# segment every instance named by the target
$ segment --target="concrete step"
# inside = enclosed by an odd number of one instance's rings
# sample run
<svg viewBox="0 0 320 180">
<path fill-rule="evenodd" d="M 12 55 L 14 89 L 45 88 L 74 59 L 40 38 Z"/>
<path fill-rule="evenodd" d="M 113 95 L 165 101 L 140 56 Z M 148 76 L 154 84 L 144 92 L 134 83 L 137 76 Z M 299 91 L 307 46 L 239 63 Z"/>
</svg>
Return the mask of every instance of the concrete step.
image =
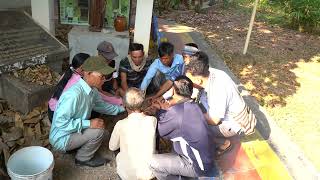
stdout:
<svg viewBox="0 0 320 180">
<path fill-rule="evenodd" d="M 68 57 L 68 49 L 55 38 L 46 31 L 33 20 L 30 16 L 23 12 L 19 11 L 15 11 L 0 11 L 0 74 L 10 72 L 16 70 L 22 69 L 39 64 L 45 64 L 43 63 L 53 64 L 55 71 L 60 72 L 63 58 Z"/>
<path fill-rule="evenodd" d="M 7 100 L 8 104 L 9 104 L 16 110 L 21 112 L 22 113 L 26 114 L 32 110 L 34 108 L 41 105 L 47 101 L 48 101 L 54 90 L 54 86 L 42 86 L 37 84 L 24 81 L 13 76 L 8 74 L 3 74 L 1 75 L 0 76 L 0 98 L 5 99 Z"/>
</svg>

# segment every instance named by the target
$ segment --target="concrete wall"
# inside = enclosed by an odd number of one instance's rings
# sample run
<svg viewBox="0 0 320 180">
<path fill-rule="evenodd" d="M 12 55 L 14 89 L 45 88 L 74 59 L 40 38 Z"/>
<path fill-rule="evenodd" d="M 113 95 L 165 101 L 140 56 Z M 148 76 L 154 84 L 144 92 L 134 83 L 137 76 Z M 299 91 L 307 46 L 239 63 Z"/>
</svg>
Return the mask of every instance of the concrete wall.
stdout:
<svg viewBox="0 0 320 180">
<path fill-rule="evenodd" d="M 122 32 L 116 32 L 112 29 L 107 30 L 102 32 L 92 32 L 88 31 L 88 26 L 74 26 L 70 32 L 68 33 L 68 37 L 70 53 L 70 62 L 71 62 L 74 55 L 78 53 L 87 53 L 92 56 L 98 55 L 97 48 L 98 44 L 103 41 L 107 41 L 113 44 L 114 47 L 116 52 L 119 56 L 115 57 L 116 65 L 117 69 L 121 60 L 122 59 L 128 55 L 129 41 L 128 31 Z"/>
<path fill-rule="evenodd" d="M 9 104 L 13 107 L 13 109 L 22 113 L 25 114 L 29 113 L 32 109 L 47 102 L 52 94 L 54 89 L 54 86 L 41 86 L 34 83 L 30 83 L 17 78 L 11 75 L 1 75 L 0 80 L 0 98 L 5 99 L 6 99 Z"/>
<path fill-rule="evenodd" d="M 37 22 L 43 26 L 48 31 L 53 35 L 55 35 L 55 29 L 54 10 L 54 0 L 31 0 L 32 12 L 32 18 Z"/>
<path fill-rule="evenodd" d="M 143 44 L 145 53 L 148 54 L 149 46 L 150 34 L 151 24 L 153 5 L 153 0 L 137 0 L 136 10 L 134 39 L 134 42 Z"/>
<path fill-rule="evenodd" d="M 0 9 L 10 9 L 21 8 L 30 7 L 31 5 L 31 0 L 0 0 Z"/>
</svg>

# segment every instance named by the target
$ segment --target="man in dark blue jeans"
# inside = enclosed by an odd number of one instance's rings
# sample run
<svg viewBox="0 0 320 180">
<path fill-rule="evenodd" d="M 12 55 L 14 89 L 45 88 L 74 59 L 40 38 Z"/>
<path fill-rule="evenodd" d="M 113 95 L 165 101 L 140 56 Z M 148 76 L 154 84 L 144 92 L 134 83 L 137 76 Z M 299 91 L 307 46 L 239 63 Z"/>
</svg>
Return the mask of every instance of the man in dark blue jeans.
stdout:
<svg viewBox="0 0 320 180">
<path fill-rule="evenodd" d="M 173 98 L 171 101 L 172 106 L 166 110 L 160 110 L 158 113 L 158 130 L 159 134 L 162 138 L 169 139 L 173 142 L 174 153 L 158 154 L 154 155 L 150 166 L 155 176 L 160 180 L 165 179 L 165 180 L 172 179 L 194 178 L 208 175 L 213 166 L 213 153 L 214 148 L 211 142 L 208 130 L 208 126 L 204 116 L 198 104 L 192 101 L 191 98 L 193 88 L 193 84 L 191 80 L 185 76 L 178 76 L 173 84 L 174 90 Z"/>
</svg>

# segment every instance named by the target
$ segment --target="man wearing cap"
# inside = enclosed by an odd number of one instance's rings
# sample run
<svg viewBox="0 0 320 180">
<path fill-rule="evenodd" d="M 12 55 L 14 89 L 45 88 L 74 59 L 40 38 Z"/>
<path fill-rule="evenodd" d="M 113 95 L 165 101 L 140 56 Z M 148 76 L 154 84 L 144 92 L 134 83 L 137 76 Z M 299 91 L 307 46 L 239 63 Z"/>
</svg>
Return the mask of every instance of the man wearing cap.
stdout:
<svg viewBox="0 0 320 180">
<path fill-rule="evenodd" d="M 63 152 L 69 151 L 77 149 L 75 160 L 76 164 L 94 167 L 100 166 L 106 163 L 106 159 L 96 156 L 94 156 L 96 151 L 98 150 L 105 135 L 104 122 L 101 118 L 88 119 L 91 115 L 92 110 L 105 114 L 114 115 L 124 111 L 124 108 L 120 106 L 108 104 L 103 101 L 97 89 L 105 81 L 105 75 L 112 73 L 115 70 L 109 66 L 102 57 L 91 57 L 86 60 L 82 66 L 84 73 L 83 79 L 81 79 L 75 84 L 62 94 L 57 104 L 56 111 L 54 112 L 52 124 L 49 137 L 49 140 L 54 149 Z"/>
<path fill-rule="evenodd" d="M 182 54 L 185 64 L 189 64 L 189 63 L 192 59 L 192 57 L 196 56 L 198 53 L 199 52 L 198 45 L 194 43 L 187 43 L 186 45 L 185 43 L 183 50 L 182 49 Z"/>
<path fill-rule="evenodd" d="M 115 51 L 113 46 L 110 42 L 104 41 L 100 43 L 97 48 L 98 54 L 100 56 L 104 58 L 109 66 L 113 68 L 115 68 L 115 62 L 114 58 L 118 56 L 118 55 Z M 113 91 L 116 92 L 118 89 L 117 79 L 118 77 L 118 72 L 116 71 L 111 74 L 107 76 L 106 75 L 106 80 L 104 84 L 102 86 L 102 90 L 108 93 L 105 94 L 111 96 L 113 96 L 109 93 Z"/>
</svg>

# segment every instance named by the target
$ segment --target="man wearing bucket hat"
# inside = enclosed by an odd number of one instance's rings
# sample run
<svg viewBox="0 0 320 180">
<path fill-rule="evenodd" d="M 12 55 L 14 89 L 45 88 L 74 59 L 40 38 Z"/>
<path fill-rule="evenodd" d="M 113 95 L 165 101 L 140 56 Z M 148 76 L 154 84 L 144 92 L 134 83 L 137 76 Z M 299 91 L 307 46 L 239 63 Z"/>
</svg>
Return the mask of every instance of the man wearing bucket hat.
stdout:
<svg viewBox="0 0 320 180">
<path fill-rule="evenodd" d="M 114 115 L 124 111 L 124 108 L 120 106 L 108 104 L 102 100 L 97 89 L 105 80 L 105 76 L 112 73 L 115 70 L 107 64 L 104 59 L 98 56 L 99 57 L 91 57 L 86 60 L 82 66 L 84 73 L 83 79 L 81 79 L 69 89 L 62 94 L 57 104 L 56 111 L 54 112 L 52 124 L 49 137 L 50 142 L 54 149 L 63 152 L 77 149 L 75 160 L 76 164 L 94 167 L 100 166 L 106 163 L 106 159 L 94 155 L 99 148 L 105 135 L 104 122 L 103 120 L 99 118 L 89 119 L 92 110 L 96 111 L 103 114 Z"/>
<path fill-rule="evenodd" d="M 102 41 L 97 47 L 98 55 L 104 58 L 107 63 L 110 67 L 115 68 L 115 62 L 114 58 L 118 56 L 118 55 L 115 51 L 114 47 L 113 46 L 110 42 L 104 41 Z M 118 89 L 118 84 L 116 79 L 118 78 L 118 73 L 119 72 L 115 71 L 113 73 L 106 77 L 106 81 L 102 86 L 102 90 L 107 93 L 105 94 L 111 96 L 113 95 L 109 93 L 112 92 L 116 93 Z"/>
<path fill-rule="evenodd" d="M 104 41 L 100 43 L 97 48 L 98 52 L 98 54 L 102 56 L 106 59 L 108 60 L 112 60 L 119 55 L 115 52 L 113 45 L 110 42 Z"/>
</svg>

